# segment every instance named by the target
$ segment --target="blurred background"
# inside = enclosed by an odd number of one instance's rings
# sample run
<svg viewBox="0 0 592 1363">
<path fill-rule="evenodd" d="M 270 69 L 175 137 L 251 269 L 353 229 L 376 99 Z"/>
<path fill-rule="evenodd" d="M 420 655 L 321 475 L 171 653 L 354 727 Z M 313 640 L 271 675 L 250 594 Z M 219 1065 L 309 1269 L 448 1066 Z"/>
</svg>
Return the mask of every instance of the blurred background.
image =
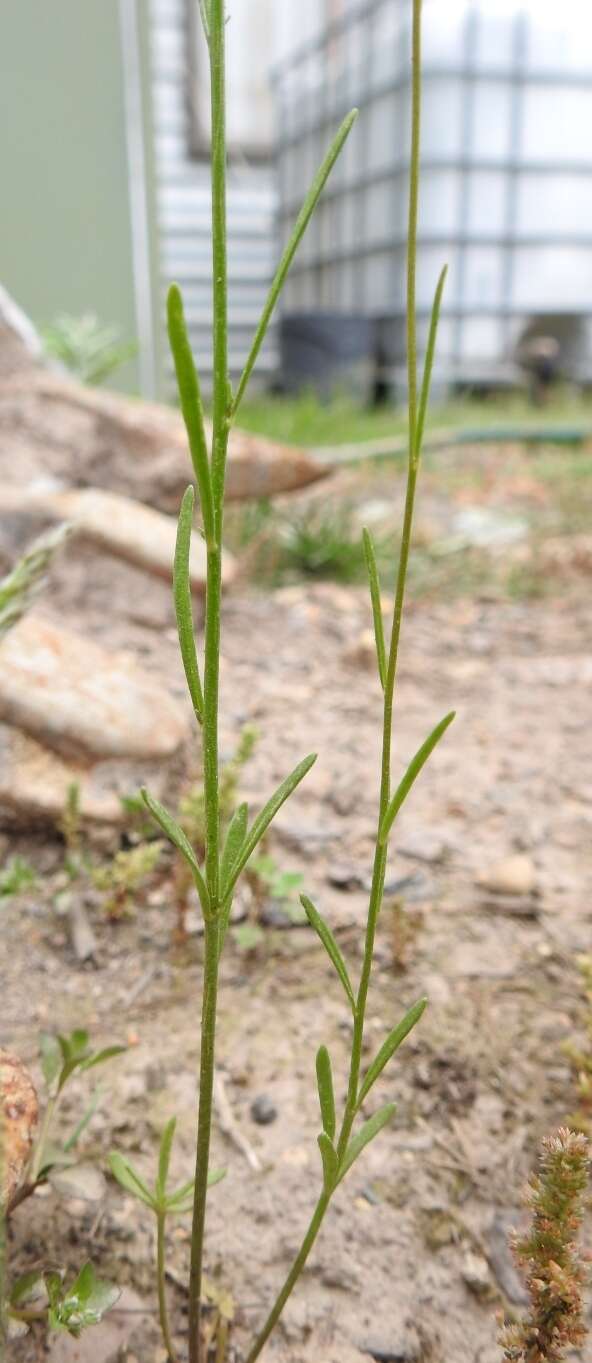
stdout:
<svg viewBox="0 0 592 1363">
<path fill-rule="evenodd" d="M 82 6 L 70 0 L 40 8 L 36 0 L 23 0 L 5 12 L 0 60 L 0 147 L 4 192 L 0 271 L 3 284 L 39 326 L 94 314 L 138 349 L 113 370 L 110 381 L 148 397 L 168 398 L 172 381 L 163 332 L 163 298 L 168 281 L 176 278 L 184 288 L 194 347 L 206 388 L 210 372 L 209 88 L 195 0 L 107 0 Z M 592 20 L 580 0 L 425 0 L 425 92 L 419 274 L 420 333 L 424 334 L 437 274 L 445 260 L 450 266 L 436 379 L 440 392 L 512 388 L 529 379 L 536 395 L 552 375 L 587 385 L 592 375 L 592 155 Z M 408 145 L 410 4 L 405 0 L 233 0 L 229 7 L 229 125 L 231 148 L 229 192 L 231 354 L 233 371 L 239 372 L 276 261 L 311 177 L 338 122 L 354 102 L 361 115 L 299 256 L 257 373 L 259 387 L 291 392 L 312 387 L 324 397 L 340 385 L 366 402 L 400 397 L 404 387 L 404 289 Z"/>
</svg>

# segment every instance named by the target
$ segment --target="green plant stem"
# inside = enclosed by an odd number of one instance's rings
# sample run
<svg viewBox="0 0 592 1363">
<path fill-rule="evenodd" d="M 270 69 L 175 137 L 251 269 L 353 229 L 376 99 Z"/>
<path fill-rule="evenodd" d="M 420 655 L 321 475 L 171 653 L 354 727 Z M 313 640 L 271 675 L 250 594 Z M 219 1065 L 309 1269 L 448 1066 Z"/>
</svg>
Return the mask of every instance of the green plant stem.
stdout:
<svg viewBox="0 0 592 1363">
<path fill-rule="evenodd" d="M 48 1101 L 34 1153 L 27 1181 L 33 1186 L 37 1183 L 43 1162 L 44 1151 L 50 1129 L 58 1107 L 61 1096 L 59 1092 Z"/>
<path fill-rule="evenodd" d="M 373 961 L 377 922 L 382 904 L 388 849 L 380 843 L 379 832 L 389 804 L 391 785 L 390 775 L 395 687 L 405 592 L 410 549 L 420 451 L 417 447 L 417 358 L 416 277 L 421 89 L 421 0 L 414 0 L 413 21 L 412 137 L 410 175 L 407 289 L 407 342 L 408 354 L 409 452 L 405 510 L 397 575 L 392 627 L 384 691 L 383 730 L 378 826 L 362 968 L 356 1001 L 347 1100 L 337 1147 L 338 1160 L 342 1159 L 348 1145 L 358 1108 L 358 1098 L 366 1009 Z M 321 1195 L 299 1252 L 272 1309 L 247 1358 L 247 1363 L 255 1363 L 278 1319 L 300 1275 L 315 1241 L 331 1199 L 332 1189 Z"/>
<path fill-rule="evenodd" d="M 205 930 L 205 946 L 196 1173 L 192 1229 L 189 1298 L 189 1363 L 201 1363 L 200 1322 L 205 1223 L 213 1101 L 219 960 L 220 887 L 219 882 L 220 830 L 219 751 L 218 736 L 221 593 L 222 585 L 222 539 L 224 488 L 229 429 L 230 389 L 228 375 L 227 315 L 226 178 L 225 89 L 225 0 L 212 0 L 207 9 L 211 80 L 212 137 L 213 347 L 214 369 L 212 457 L 211 468 L 216 544 L 208 550 L 207 569 L 204 666 L 204 786 L 206 841 L 205 868 L 209 902 Z"/>
<path fill-rule="evenodd" d="M 191 1249 L 189 1300 L 189 1363 L 201 1363 L 200 1323 L 205 1221 L 213 1102 L 217 998 L 218 990 L 218 924 L 208 920 L 205 927 L 204 985 L 201 1027 L 200 1085 L 195 1183 Z"/>
<path fill-rule="evenodd" d="M 246 1363 L 254 1363 L 261 1352 L 281 1315 L 285 1305 L 298 1280 L 316 1240 L 330 1201 L 330 1193 L 323 1192 L 318 1201 L 303 1242 L 282 1289 L 277 1298 L 264 1326 L 246 1359 Z"/>
<path fill-rule="evenodd" d="M 165 1227 L 166 1215 L 165 1211 L 158 1211 L 157 1216 L 157 1271 L 159 1314 L 160 1324 L 164 1342 L 168 1355 L 169 1363 L 177 1363 L 177 1357 L 172 1343 L 166 1297 L 165 1272 Z"/>
</svg>

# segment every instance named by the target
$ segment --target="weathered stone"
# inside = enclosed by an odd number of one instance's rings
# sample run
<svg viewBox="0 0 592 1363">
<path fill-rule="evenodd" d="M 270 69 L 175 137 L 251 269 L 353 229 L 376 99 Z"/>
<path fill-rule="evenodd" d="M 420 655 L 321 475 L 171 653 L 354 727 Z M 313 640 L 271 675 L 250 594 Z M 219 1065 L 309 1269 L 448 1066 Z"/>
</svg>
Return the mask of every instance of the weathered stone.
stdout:
<svg viewBox="0 0 592 1363">
<path fill-rule="evenodd" d="M 145 674 L 127 654 L 109 652 L 89 640 L 37 615 L 28 615 L 9 632 L 0 645 L 0 718 L 55 749 L 79 760 L 128 757 L 147 759 L 170 757 L 179 749 L 187 733 L 186 716 L 164 688 Z"/>
<path fill-rule="evenodd" d="M 4 1205 L 14 1194 L 22 1182 L 30 1156 L 38 1119 L 38 1107 L 36 1091 L 30 1075 L 18 1057 L 5 1050 L 0 1050 L 0 1113 L 2 1132 L 2 1159 L 0 1163 L 0 1205 Z"/>
<path fill-rule="evenodd" d="M 4 726 L 0 726 L 0 816 L 4 822 L 27 826 L 32 824 L 58 821 L 63 815 L 69 790 L 74 783 L 78 786 L 80 814 L 83 821 L 110 826 L 122 822 L 123 812 L 121 802 L 116 792 L 102 789 L 96 781 L 94 772 L 88 773 L 73 767 L 26 735 Z M 127 784 L 127 791 L 134 788 Z"/>
<path fill-rule="evenodd" d="M 533 893 L 536 888 L 536 870 L 534 864 L 528 856 L 521 854 L 517 854 L 505 858 L 478 874 L 478 884 L 485 889 L 501 895 L 521 895 L 525 896 Z"/>
<path fill-rule="evenodd" d="M 0 510 L 32 517 L 68 522 L 75 533 L 102 549 L 109 555 L 120 558 L 166 580 L 171 581 L 177 529 L 175 519 L 130 498 L 94 489 L 43 492 L 26 488 L 0 492 Z M 192 537 L 190 561 L 190 583 L 193 591 L 202 593 L 206 590 L 207 554 L 204 539 L 195 531 Z M 232 555 L 224 553 L 222 578 L 224 587 L 231 583 L 236 571 Z"/>
</svg>

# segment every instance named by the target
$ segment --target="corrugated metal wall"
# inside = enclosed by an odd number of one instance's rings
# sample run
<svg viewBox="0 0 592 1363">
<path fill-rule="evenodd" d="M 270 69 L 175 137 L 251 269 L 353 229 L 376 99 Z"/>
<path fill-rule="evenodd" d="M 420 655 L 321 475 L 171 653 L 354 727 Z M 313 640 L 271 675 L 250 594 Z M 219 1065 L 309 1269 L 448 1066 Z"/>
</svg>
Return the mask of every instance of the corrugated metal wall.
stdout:
<svg viewBox="0 0 592 1363">
<path fill-rule="evenodd" d="M 187 0 L 150 0 L 151 81 L 154 131 L 156 194 L 163 318 L 165 290 L 169 282 L 175 279 L 183 289 L 195 356 L 206 392 L 211 382 L 211 200 L 208 163 L 191 155 L 189 11 Z M 231 157 L 228 197 L 229 225 L 230 364 L 234 376 L 240 373 L 267 291 L 276 256 L 275 235 L 276 196 L 271 162 L 252 161 Z M 273 332 L 258 362 L 255 381 L 267 381 L 276 364 Z"/>
</svg>

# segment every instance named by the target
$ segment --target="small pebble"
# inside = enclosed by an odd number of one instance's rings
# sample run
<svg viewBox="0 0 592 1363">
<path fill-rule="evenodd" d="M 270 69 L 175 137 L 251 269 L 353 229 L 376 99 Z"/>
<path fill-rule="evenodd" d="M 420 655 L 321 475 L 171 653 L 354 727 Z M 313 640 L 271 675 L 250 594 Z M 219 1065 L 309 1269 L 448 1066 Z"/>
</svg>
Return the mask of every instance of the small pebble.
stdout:
<svg viewBox="0 0 592 1363">
<path fill-rule="evenodd" d="M 250 1111 L 252 1119 L 259 1125 L 265 1126 L 274 1122 L 278 1115 L 277 1109 L 269 1096 L 265 1094 L 261 1094 L 256 1097 L 252 1103 Z"/>
</svg>

